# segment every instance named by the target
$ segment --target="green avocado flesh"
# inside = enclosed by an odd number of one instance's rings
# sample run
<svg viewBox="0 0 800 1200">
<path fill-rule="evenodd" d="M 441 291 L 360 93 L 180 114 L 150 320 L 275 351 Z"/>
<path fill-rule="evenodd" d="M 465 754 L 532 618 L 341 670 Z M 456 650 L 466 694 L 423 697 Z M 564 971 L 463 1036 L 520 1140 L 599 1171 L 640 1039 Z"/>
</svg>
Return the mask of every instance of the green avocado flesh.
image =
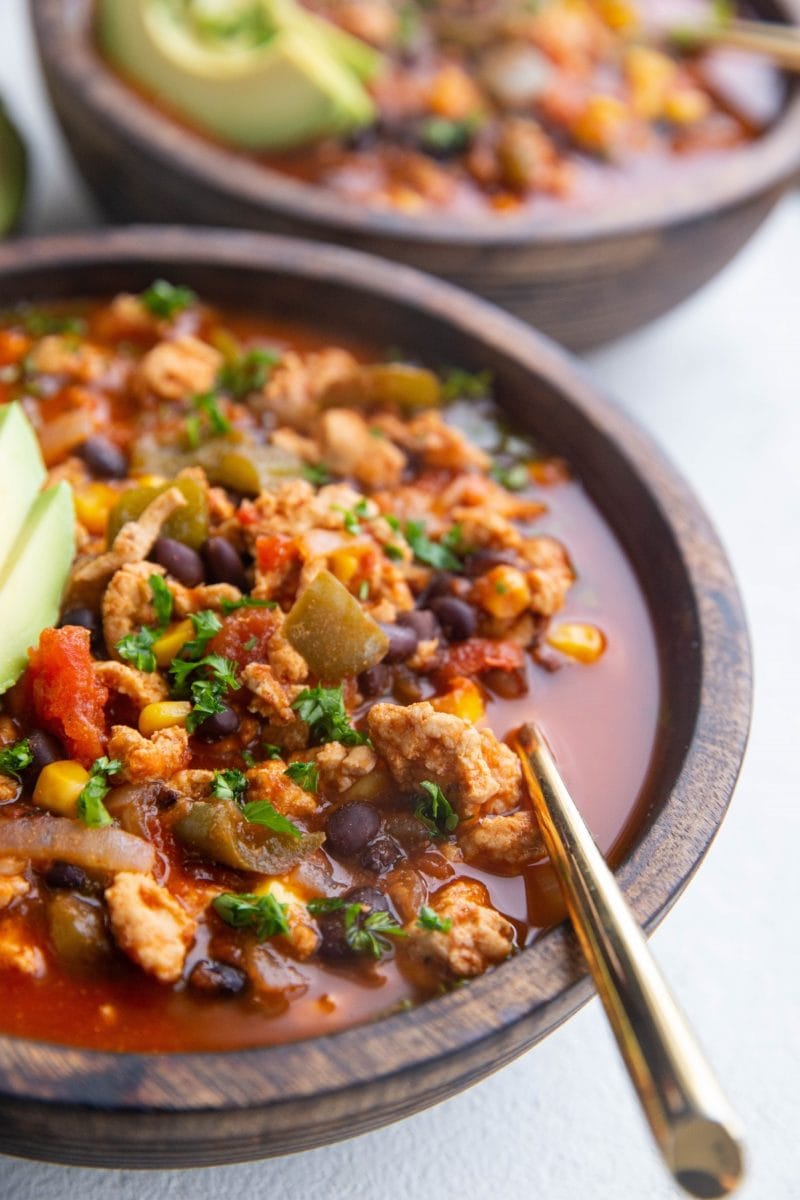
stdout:
<svg viewBox="0 0 800 1200">
<path fill-rule="evenodd" d="M 0 407 L 0 515 L 0 572 L 22 528 L 31 505 L 45 478 L 45 469 L 35 434 L 20 405 L 16 402 Z"/>
<path fill-rule="evenodd" d="M 0 488 L 5 506 L 7 492 L 14 497 L 16 536 L 11 538 L 4 519 L 2 534 L 11 544 L 4 553 L 0 566 L 0 695 L 13 685 L 25 669 L 28 649 L 37 643 L 43 629 L 56 623 L 62 593 L 75 551 L 74 525 L 75 521 L 71 488 L 64 482 L 36 495 L 45 474 L 33 431 L 18 405 L 10 405 L 0 411 Z M 19 496 L 26 498 L 24 515 L 19 519 Z M 31 454 L 31 439 L 36 453 Z"/>
<path fill-rule="evenodd" d="M 213 18 L 198 0 L 101 0 L 99 34 L 103 51 L 117 68 L 172 109 L 210 133 L 241 148 L 266 151 L 287 149 L 324 136 L 344 134 L 370 123 L 377 113 L 363 82 L 376 72 L 380 57 L 372 48 L 297 5 L 293 0 L 252 0 L 219 10 L 226 15 Z"/>
<path fill-rule="evenodd" d="M 27 180 L 27 157 L 24 143 L 0 103 L 0 236 L 15 228 L 22 210 Z"/>
</svg>

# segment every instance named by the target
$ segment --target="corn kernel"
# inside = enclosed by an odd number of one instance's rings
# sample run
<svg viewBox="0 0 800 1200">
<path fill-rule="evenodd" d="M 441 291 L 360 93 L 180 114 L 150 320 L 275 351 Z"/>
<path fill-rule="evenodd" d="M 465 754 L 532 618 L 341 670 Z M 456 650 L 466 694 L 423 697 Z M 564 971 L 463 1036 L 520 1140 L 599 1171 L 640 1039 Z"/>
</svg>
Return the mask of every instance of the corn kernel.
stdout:
<svg viewBox="0 0 800 1200">
<path fill-rule="evenodd" d="M 432 113 L 449 120 L 460 121 L 474 116 L 482 108 L 482 97 L 475 83 L 463 69 L 453 64 L 448 64 L 439 71 L 434 78 L 427 96 L 428 105 Z"/>
<path fill-rule="evenodd" d="M 164 668 L 168 666 L 187 642 L 194 637 L 194 629 L 191 620 L 184 620 L 169 627 L 161 637 L 157 639 L 153 645 L 153 652 L 159 667 Z"/>
<path fill-rule="evenodd" d="M 618 31 L 633 32 L 639 27 L 639 18 L 635 7 L 627 0 L 596 0 L 599 14 L 604 22 L 611 28 Z"/>
<path fill-rule="evenodd" d="M 591 151 L 602 154 L 610 153 L 623 138 L 630 121 L 630 114 L 626 105 L 616 97 L 598 94 L 590 97 L 572 128 L 572 134 L 580 146 Z"/>
<path fill-rule="evenodd" d="M 483 717 L 485 710 L 483 698 L 477 685 L 471 680 L 464 678 L 460 678 L 455 681 L 449 692 L 441 696 L 435 697 L 431 700 L 432 707 L 438 711 L 454 715 L 472 723 L 476 722 Z"/>
<path fill-rule="evenodd" d="M 372 771 L 356 780 L 343 794 L 343 798 L 349 802 L 355 800 L 373 802 L 393 792 L 393 783 L 387 769 L 382 764 L 378 764 Z"/>
<path fill-rule="evenodd" d="M 631 46 L 626 50 L 624 65 L 625 73 L 630 89 L 630 95 L 632 107 L 637 116 L 649 121 L 656 120 L 662 116 L 665 102 L 669 88 L 673 85 L 677 72 L 677 66 L 667 55 L 645 46 Z"/>
<path fill-rule="evenodd" d="M 143 736 L 148 736 L 158 731 L 175 726 L 183 726 L 192 708 L 192 704 L 187 701 L 162 701 L 146 705 L 141 711 L 139 717 L 139 731 Z"/>
<path fill-rule="evenodd" d="M 703 119 L 711 111 L 711 100 L 705 92 L 698 88 L 688 86 L 681 88 L 677 88 L 670 92 L 666 98 L 663 113 L 665 119 L 675 124 L 684 126 L 693 124 Z"/>
<path fill-rule="evenodd" d="M 91 534 L 100 535 L 105 533 L 110 511 L 118 499 L 118 492 L 108 484 L 101 482 L 92 482 L 76 491 L 74 495 L 75 508 L 77 519 Z"/>
<path fill-rule="evenodd" d="M 33 802 L 40 807 L 61 816 L 72 817 L 76 816 L 78 796 L 89 779 L 89 774 L 80 763 L 73 760 L 59 760 L 48 764 L 42 769 L 33 792 Z"/>
<path fill-rule="evenodd" d="M 485 611 L 500 619 L 514 619 L 527 610 L 531 602 L 531 592 L 523 573 L 516 568 L 508 565 L 498 565 L 477 580 L 473 589 L 473 598 Z"/>
<path fill-rule="evenodd" d="M 363 545 L 353 545 L 336 550 L 329 557 L 330 570 L 343 585 L 348 586 L 359 571 L 364 554 L 370 552 L 370 547 Z"/>
<path fill-rule="evenodd" d="M 604 635 L 596 626 L 586 623 L 564 623 L 559 625 L 547 635 L 547 642 L 554 648 L 569 657 L 586 664 L 590 664 L 598 660 L 604 652 L 606 643 Z"/>
</svg>

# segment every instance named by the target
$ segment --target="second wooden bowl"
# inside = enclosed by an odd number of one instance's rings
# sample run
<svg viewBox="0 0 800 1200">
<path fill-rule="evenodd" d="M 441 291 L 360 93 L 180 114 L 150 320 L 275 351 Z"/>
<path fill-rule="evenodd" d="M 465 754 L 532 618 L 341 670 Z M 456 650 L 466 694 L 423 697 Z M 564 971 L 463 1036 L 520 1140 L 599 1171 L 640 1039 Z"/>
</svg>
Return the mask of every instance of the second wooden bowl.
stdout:
<svg viewBox="0 0 800 1200">
<path fill-rule="evenodd" d="M 751 684 L 748 637 L 735 584 L 716 536 L 691 492 L 650 441 L 619 411 L 604 401 L 569 357 L 516 320 L 448 285 L 400 267 L 341 249 L 254 234 L 185 229 L 136 228 L 0 245 L 0 309 L 17 301 L 105 295 L 143 288 L 159 276 L 190 286 L 216 303 L 273 314 L 337 334 L 367 330 L 374 345 L 401 345 L 422 362 L 457 362 L 468 369 L 492 371 L 498 399 L 516 424 L 566 456 L 628 554 L 650 608 L 660 654 L 663 708 L 646 794 L 647 814 L 617 877 L 639 921 L 650 930 L 669 909 L 703 858 L 728 805 L 744 750 L 749 720 Z M 135 1167 L 194 1166 L 265 1157 L 349 1137 L 436 1103 L 501 1066 L 551 1032 L 587 1000 L 592 990 L 576 943 L 566 927 L 560 925 L 493 972 L 417 1008 L 334 1035 L 260 1049 L 212 1054 L 145 1054 L 94 1052 L 0 1036 L 0 1152 L 81 1164 Z"/>
<path fill-rule="evenodd" d="M 766 135 L 728 158 L 707 163 L 689 178 L 681 171 L 658 192 L 632 193 L 612 208 L 583 215 L 567 214 L 544 225 L 529 218 L 488 218 L 467 223 L 444 216 L 411 216 L 361 207 L 326 190 L 294 181 L 190 132 L 144 101 L 111 72 L 95 52 L 92 36 L 93 0 L 31 0 L 41 60 L 52 100 L 80 169 L 106 213 L 116 220 L 173 220 L 297 234 L 356 247 L 430 271 L 494 301 L 570 347 L 582 349 L 627 332 L 667 311 L 717 273 L 759 226 L 800 168 L 800 92 L 792 88 L 780 119 Z M 764 17 L 800 22 L 800 0 L 756 0 L 754 8 Z"/>
</svg>

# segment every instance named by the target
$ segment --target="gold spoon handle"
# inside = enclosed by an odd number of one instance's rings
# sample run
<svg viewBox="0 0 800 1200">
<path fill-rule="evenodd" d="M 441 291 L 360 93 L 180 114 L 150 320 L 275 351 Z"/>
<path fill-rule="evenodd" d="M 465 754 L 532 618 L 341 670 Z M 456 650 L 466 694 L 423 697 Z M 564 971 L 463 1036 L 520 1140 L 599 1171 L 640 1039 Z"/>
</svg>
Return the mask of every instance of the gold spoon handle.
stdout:
<svg viewBox="0 0 800 1200">
<path fill-rule="evenodd" d="M 571 919 L 623 1057 L 662 1156 L 677 1182 L 693 1197 L 722 1197 L 733 1191 L 743 1177 L 743 1155 L 738 1122 L 651 955 L 644 936 L 566 788 L 548 750 L 534 725 L 527 725 L 517 734 L 517 748 L 548 852 L 558 876 Z"/>
<path fill-rule="evenodd" d="M 772 23 L 742 20 L 732 20 L 715 25 L 692 27 L 675 31 L 675 39 L 685 45 L 703 46 L 716 45 L 763 55 L 769 58 L 778 66 L 793 72 L 800 72 L 800 29 Z"/>
</svg>

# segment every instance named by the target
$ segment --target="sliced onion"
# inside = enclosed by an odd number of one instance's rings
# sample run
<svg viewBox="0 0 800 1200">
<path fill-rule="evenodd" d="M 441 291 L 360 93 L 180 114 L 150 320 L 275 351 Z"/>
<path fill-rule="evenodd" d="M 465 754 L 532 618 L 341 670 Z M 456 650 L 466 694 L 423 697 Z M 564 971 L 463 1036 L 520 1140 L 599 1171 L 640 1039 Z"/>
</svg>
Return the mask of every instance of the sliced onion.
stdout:
<svg viewBox="0 0 800 1200">
<path fill-rule="evenodd" d="M 95 423 L 89 409 L 82 408 L 66 412 L 43 425 L 38 434 L 43 456 L 47 465 L 51 466 L 65 458 L 71 451 L 84 442 L 95 432 Z"/>
<path fill-rule="evenodd" d="M 141 838 L 116 828 L 89 828 L 69 818 L 44 815 L 40 817 L 26 817 L 0 820 L 0 856 L 17 855 L 34 863 L 53 860 L 59 860 L 85 868 L 115 872 L 125 870 L 150 873 L 155 865 L 155 852 L 153 847 Z"/>
</svg>

